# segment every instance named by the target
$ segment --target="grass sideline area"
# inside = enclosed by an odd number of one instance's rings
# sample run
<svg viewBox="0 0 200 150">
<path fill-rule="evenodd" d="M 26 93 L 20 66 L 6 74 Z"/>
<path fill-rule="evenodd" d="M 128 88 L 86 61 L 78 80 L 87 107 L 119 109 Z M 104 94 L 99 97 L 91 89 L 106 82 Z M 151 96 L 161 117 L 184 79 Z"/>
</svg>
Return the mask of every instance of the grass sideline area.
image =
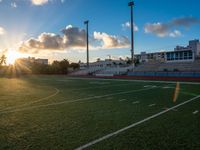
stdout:
<svg viewBox="0 0 200 150">
<path fill-rule="evenodd" d="M 69 150 L 79 148 L 93 141 L 131 125 L 151 116 L 183 103 L 183 105 L 142 123 L 89 146 L 85 149 L 100 149 L 104 150 L 121 149 L 199 149 L 200 145 L 200 112 L 200 83 L 194 82 L 180 82 L 180 91 L 177 101 L 173 103 L 173 97 L 176 85 L 176 82 L 149 81 L 139 81 L 124 79 L 100 79 L 78 78 L 59 76 L 29 76 L 20 78 L 0 78 L 0 149 L 29 149 L 33 150 L 38 149 L 56 149 L 58 150 L 65 149 Z M 184 103 L 193 98 L 194 100 L 184 104 Z"/>
</svg>

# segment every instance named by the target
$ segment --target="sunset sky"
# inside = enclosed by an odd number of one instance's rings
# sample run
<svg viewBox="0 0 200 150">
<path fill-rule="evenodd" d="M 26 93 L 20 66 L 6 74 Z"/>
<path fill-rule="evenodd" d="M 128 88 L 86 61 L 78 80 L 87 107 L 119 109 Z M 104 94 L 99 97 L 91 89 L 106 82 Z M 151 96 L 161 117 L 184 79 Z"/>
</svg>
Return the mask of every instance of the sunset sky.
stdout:
<svg viewBox="0 0 200 150">
<path fill-rule="evenodd" d="M 82 21 L 89 20 L 90 52 L 90 61 L 94 61 L 98 58 L 106 59 L 110 55 L 115 58 L 130 56 L 130 9 L 127 4 L 128 4 L 129 0 L 0 0 L 0 53 L 7 53 L 10 55 L 14 54 L 17 57 L 23 57 L 32 56 L 42 58 L 47 58 L 51 61 L 56 59 L 59 60 L 64 58 L 76 62 L 80 60 L 85 62 L 86 58 L 85 47 L 85 26 Z M 200 35 L 200 10 L 199 12 L 200 1 L 196 0 L 183 0 L 179 1 L 169 0 L 135 0 L 134 14 L 135 30 L 135 52 L 139 53 L 143 51 L 151 52 L 163 50 L 172 50 L 177 44 L 186 45 L 189 39 L 199 39 Z"/>
</svg>

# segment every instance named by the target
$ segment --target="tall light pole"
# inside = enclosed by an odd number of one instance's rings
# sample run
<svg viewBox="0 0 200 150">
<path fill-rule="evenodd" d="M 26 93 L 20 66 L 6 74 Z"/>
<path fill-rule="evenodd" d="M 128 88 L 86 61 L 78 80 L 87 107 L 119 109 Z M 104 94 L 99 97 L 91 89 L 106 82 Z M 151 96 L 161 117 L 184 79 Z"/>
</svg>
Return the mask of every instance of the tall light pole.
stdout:
<svg viewBox="0 0 200 150">
<path fill-rule="evenodd" d="M 87 47 L 86 45 L 87 53 L 87 66 L 89 69 L 89 40 L 88 27 L 89 21 L 87 20 L 88 21 L 84 21 L 84 23 L 86 26 L 86 41 Z"/>
<path fill-rule="evenodd" d="M 132 1 L 128 3 L 128 7 L 129 5 L 131 9 L 131 60 L 134 65 L 134 30 L 133 17 L 133 10 L 134 2 Z"/>
</svg>

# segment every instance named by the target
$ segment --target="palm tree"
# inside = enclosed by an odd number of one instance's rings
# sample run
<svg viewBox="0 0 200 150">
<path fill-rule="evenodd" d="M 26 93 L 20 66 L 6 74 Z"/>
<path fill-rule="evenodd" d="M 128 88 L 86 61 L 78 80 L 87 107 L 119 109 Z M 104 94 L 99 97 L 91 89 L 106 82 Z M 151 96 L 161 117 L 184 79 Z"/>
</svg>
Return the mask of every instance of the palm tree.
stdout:
<svg viewBox="0 0 200 150">
<path fill-rule="evenodd" d="M 6 64 L 6 59 L 7 59 L 5 55 L 3 54 L 0 58 L 0 65 Z"/>
</svg>

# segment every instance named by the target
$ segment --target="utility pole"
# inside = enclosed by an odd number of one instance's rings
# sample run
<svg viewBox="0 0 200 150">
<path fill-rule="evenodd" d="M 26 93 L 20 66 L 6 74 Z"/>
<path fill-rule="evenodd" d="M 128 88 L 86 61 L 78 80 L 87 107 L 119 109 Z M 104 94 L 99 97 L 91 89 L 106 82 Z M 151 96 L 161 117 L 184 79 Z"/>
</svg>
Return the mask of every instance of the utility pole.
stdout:
<svg viewBox="0 0 200 150">
<path fill-rule="evenodd" d="M 131 9 L 131 60 L 134 65 L 134 29 L 133 16 L 133 10 L 134 2 L 132 1 L 128 3 L 128 5 Z"/>
<path fill-rule="evenodd" d="M 89 40 L 88 27 L 89 21 L 87 20 L 88 21 L 84 21 L 84 23 L 86 26 L 86 44 L 87 44 L 86 48 L 87 52 L 87 68 L 89 68 Z"/>
</svg>

